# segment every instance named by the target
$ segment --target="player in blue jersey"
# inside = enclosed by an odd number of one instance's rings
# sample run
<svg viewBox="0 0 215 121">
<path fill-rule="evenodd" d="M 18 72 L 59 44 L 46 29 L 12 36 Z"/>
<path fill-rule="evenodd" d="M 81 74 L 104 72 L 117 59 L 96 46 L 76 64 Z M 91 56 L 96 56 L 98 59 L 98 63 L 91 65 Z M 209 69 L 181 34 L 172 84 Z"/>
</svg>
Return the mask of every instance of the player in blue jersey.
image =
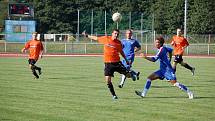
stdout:
<svg viewBox="0 0 215 121">
<path fill-rule="evenodd" d="M 193 93 L 184 85 L 176 81 L 176 76 L 170 62 L 171 62 L 172 53 L 172 49 L 164 46 L 163 47 L 164 41 L 163 37 L 157 37 L 155 41 L 155 46 L 158 50 L 157 54 L 153 57 L 148 57 L 144 54 L 141 54 L 142 57 L 150 61 L 154 62 L 158 60 L 160 61 L 160 69 L 156 71 L 150 75 L 148 77 L 146 83 L 142 92 L 138 91 L 135 91 L 136 94 L 141 97 L 145 97 L 151 85 L 151 81 L 158 79 L 164 80 L 163 79 L 165 78 L 172 84 L 180 89 L 184 91 L 188 94 L 189 98 L 189 99 L 193 99 Z M 169 59 L 167 55 L 167 54 L 169 54 Z"/>
<path fill-rule="evenodd" d="M 132 64 L 134 61 L 135 56 L 135 52 L 139 52 L 137 51 L 141 50 L 141 46 L 137 40 L 132 38 L 132 30 L 128 29 L 130 30 L 127 30 L 125 34 L 126 38 L 127 39 L 123 39 L 121 40 L 123 47 L 123 52 L 124 52 L 126 57 L 130 63 L 129 65 L 127 64 L 125 60 L 122 60 L 123 65 L 134 75 L 137 75 L 132 77 L 133 81 L 137 80 L 135 79 L 139 80 L 139 76 L 140 72 L 135 72 L 132 68 L 131 70 Z M 125 82 L 126 78 L 124 75 L 122 75 L 120 85 L 119 83 L 119 88 L 122 88 Z"/>
</svg>

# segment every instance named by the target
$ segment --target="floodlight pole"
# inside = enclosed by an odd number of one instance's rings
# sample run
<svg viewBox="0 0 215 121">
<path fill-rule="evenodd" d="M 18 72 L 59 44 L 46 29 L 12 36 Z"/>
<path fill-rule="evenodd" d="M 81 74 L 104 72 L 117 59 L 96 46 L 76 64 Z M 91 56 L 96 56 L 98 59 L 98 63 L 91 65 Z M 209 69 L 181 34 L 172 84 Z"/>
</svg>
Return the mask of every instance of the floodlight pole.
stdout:
<svg viewBox="0 0 215 121">
<path fill-rule="evenodd" d="M 93 11 L 92 9 L 91 18 L 91 35 L 93 35 L 93 28 L 94 24 L 93 26 L 94 20 L 93 22 L 94 17 L 93 19 L 94 13 L 93 15 Z M 92 40 L 91 41 L 92 43 Z"/>
<path fill-rule="evenodd" d="M 107 24 L 106 15 L 107 17 L 106 9 L 105 12 L 105 35 L 107 35 L 107 29 L 106 31 Z"/>
<path fill-rule="evenodd" d="M 77 25 L 78 23 L 77 28 L 77 37 L 76 41 L 79 41 L 79 21 L 80 23 L 79 18 L 79 14 L 80 16 L 79 12 L 80 12 L 78 8 L 78 21 Z"/>
<path fill-rule="evenodd" d="M 187 35 L 187 0 L 185 0 L 184 14 L 184 36 L 186 39 Z"/>
<path fill-rule="evenodd" d="M 141 42 L 142 44 L 143 32 L 143 12 L 141 15 Z"/>
</svg>

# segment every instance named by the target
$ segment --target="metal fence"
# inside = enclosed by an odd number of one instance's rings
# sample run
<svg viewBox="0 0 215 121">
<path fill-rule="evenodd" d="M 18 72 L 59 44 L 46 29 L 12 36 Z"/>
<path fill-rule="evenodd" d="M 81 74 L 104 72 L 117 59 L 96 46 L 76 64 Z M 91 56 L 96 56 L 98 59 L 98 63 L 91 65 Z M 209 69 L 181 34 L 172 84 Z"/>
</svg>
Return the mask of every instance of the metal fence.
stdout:
<svg viewBox="0 0 215 121">
<path fill-rule="evenodd" d="M 90 40 L 86 38 L 81 35 L 73 34 L 44 34 L 43 41 L 44 46 L 45 50 L 45 53 L 50 54 L 101 54 L 103 51 L 103 45 L 95 42 L 97 41 Z M 215 35 L 188 35 L 188 40 L 190 44 L 190 45 L 186 50 L 186 54 L 199 55 L 199 54 L 208 55 L 215 54 Z M 154 32 L 146 31 L 142 33 L 138 31 L 134 31 L 133 38 L 137 39 L 141 44 L 142 46 L 142 50 L 146 53 L 151 54 L 155 53 L 155 49 L 153 45 L 155 36 L 159 35 Z M 27 40 L 26 40 L 22 42 L 9 42 L 5 41 L 5 38 L 4 38 L 6 34 L 0 34 L 0 53 L 21 53 L 20 51 L 24 46 L 25 42 L 29 41 Z M 171 39 L 173 35 L 163 35 L 166 41 L 167 46 L 171 46 L 169 44 Z M 124 38 L 124 32 L 126 31 L 121 31 L 120 38 L 119 36 L 120 39 Z M 101 35 L 96 35 L 99 36 Z M 78 41 L 76 40 L 79 39 Z"/>
<path fill-rule="evenodd" d="M 59 42 L 49 42 L 45 41 L 44 43 L 43 41 L 44 46 L 44 50 L 45 54 L 102 54 L 103 52 L 103 45 L 98 43 L 77 43 Z M 190 46 L 186 49 L 186 53 L 184 54 L 191 55 L 210 55 L 215 54 L 215 44 L 190 44 Z M 0 53 L 21 53 L 21 49 L 23 48 L 25 43 L 6 42 L 0 42 Z M 148 54 L 154 54 L 156 50 L 156 49 L 152 43 L 141 43 L 142 47 L 142 52 L 144 52 Z M 166 46 L 170 46 L 168 43 Z"/>
</svg>

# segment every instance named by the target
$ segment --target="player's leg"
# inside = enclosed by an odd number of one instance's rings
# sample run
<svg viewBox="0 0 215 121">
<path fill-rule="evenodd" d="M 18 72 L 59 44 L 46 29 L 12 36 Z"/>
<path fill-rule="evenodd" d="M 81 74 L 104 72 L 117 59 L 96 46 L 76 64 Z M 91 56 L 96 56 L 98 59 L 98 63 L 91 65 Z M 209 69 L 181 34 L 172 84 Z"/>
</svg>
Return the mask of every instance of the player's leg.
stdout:
<svg viewBox="0 0 215 121">
<path fill-rule="evenodd" d="M 113 97 L 113 99 L 117 99 L 118 97 L 116 95 L 113 85 L 111 80 L 111 76 L 105 76 L 105 77 L 107 83 L 107 87 L 108 85 L 109 90 L 111 93 Z"/>
<path fill-rule="evenodd" d="M 169 72 L 167 71 L 164 75 L 167 80 L 170 80 L 170 83 L 175 86 L 184 91 L 188 94 L 189 98 L 189 99 L 193 99 L 193 93 L 184 85 L 176 81 L 176 75 L 172 72 L 171 71 Z"/>
<path fill-rule="evenodd" d="M 195 69 L 196 68 L 192 67 L 188 64 L 182 61 L 180 64 L 184 67 L 188 69 L 192 72 L 192 75 L 194 75 Z"/>
<path fill-rule="evenodd" d="M 123 73 L 121 76 L 121 80 L 119 85 L 117 86 L 120 88 L 122 88 L 125 83 L 126 77 Z"/>
<path fill-rule="evenodd" d="M 125 83 L 126 79 L 126 77 L 123 73 L 121 76 L 120 84 L 117 86 L 120 88 L 122 88 Z M 125 68 L 129 69 L 129 64 L 128 66 L 125 60 L 122 60 L 122 63 Z M 121 68 L 123 67 L 118 67 Z"/>
<path fill-rule="evenodd" d="M 37 80 L 39 78 L 38 74 L 37 74 L 35 65 L 36 61 L 32 59 L 27 60 L 29 61 L 29 66 L 32 72 L 32 73 L 35 77 Z"/>
<path fill-rule="evenodd" d="M 160 78 L 159 72 L 160 73 L 158 70 L 157 72 L 153 73 L 150 75 L 149 75 L 147 79 L 144 87 L 142 91 L 135 91 L 136 94 L 141 97 L 145 97 L 148 91 L 151 86 L 151 81 L 155 80 Z"/>
<path fill-rule="evenodd" d="M 115 65 L 112 63 L 105 63 L 105 70 L 104 68 L 105 79 L 107 83 L 108 88 L 113 98 L 114 99 L 118 99 L 118 97 L 117 97 L 112 83 L 111 78 L 112 77 L 113 77 Z"/>
<path fill-rule="evenodd" d="M 115 71 L 119 72 L 120 74 L 124 74 L 126 78 L 132 78 L 133 81 L 136 81 L 136 76 L 132 73 L 131 73 L 129 69 L 131 68 L 129 66 L 128 70 L 120 61 L 119 64 L 118 62 L 116 67 L 115 65 Z"/>
<path fill-rule="evenodd" d="M 36 71 L 37 69 L 40 76 L 42 74 L 42 70 L 41 67 L 39 67 L 35 65 L 34 64 Z"/>
<path fill-rule="evenodd" d="M 189 98 L 189 99 L 193 99 L 194 97 L 193 93 L 184 85 L 180 83 L 175 80 L 171 80 L 170 83 L 182 90 L 186 92 L 188 94 Z"/>
<path fill-rule="evenodd" d="M 174 61 L 172 65 L 172 67 L 175 73 L 176 73 L 176 70 L 177 64 L 181 62 L 182 60 L 182 56 L 180 55 L 175 55 Z"/>
</svg>

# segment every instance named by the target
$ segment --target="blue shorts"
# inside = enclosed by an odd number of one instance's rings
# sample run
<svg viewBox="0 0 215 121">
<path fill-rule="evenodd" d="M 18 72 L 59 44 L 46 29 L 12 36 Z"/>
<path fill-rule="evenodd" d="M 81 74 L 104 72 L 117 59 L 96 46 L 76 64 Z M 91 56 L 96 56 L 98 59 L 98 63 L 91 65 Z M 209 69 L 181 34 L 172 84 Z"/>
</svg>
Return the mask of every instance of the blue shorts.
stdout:
<svg viewBox="0 0 215 121">
<path fill-rule="evenodd" d="M 158 71 L 154 72 L 157 76 L 158 75 L 161 80 L 163 80 L 165 77 L 167 81 L 168 79 L 168 81 L 171 80 L 176 80 L 176 74 L 175 76 L 174 72 L 166 70 L 156 70 Z"/>
</svg>

